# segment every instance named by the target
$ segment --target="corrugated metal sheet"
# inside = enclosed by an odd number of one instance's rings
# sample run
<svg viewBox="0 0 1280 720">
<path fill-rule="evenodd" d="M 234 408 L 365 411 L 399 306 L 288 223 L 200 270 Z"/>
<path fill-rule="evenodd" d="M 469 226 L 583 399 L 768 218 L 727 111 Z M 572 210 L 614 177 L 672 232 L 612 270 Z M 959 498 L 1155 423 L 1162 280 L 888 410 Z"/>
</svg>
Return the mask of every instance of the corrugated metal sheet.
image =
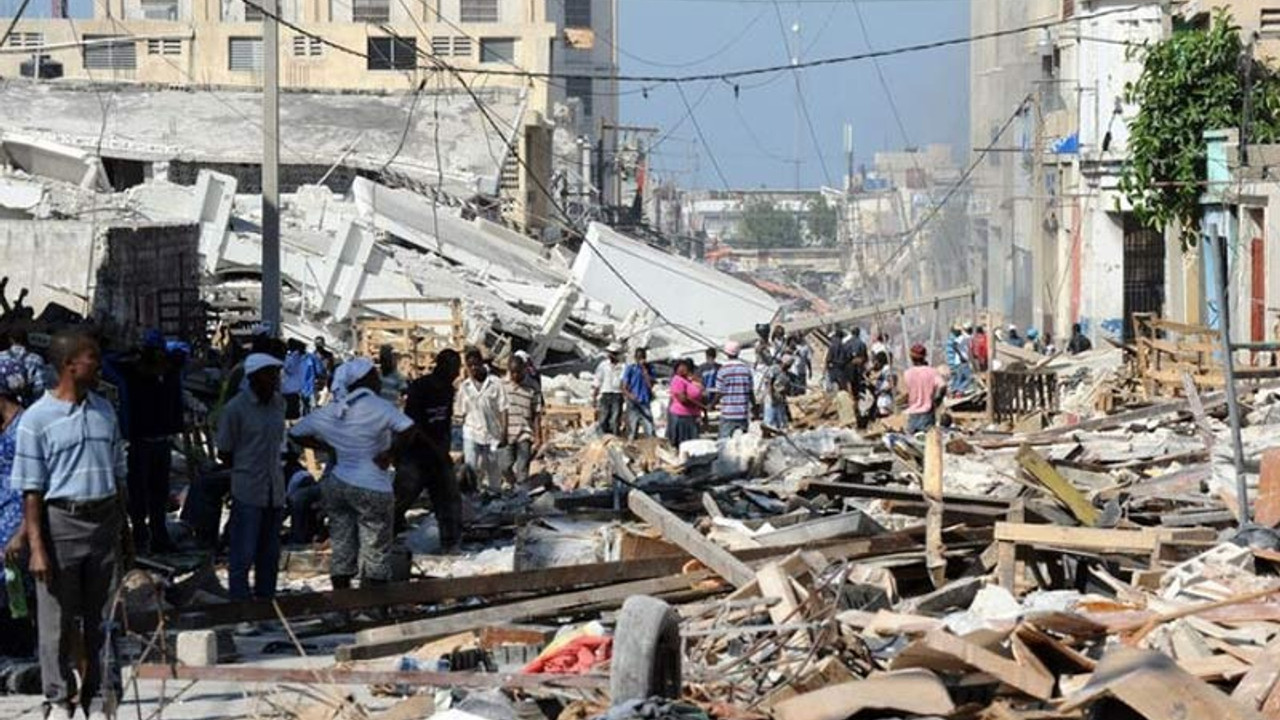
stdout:
<svg viewBox="0 0 1280 720">
<path fill-rule="evenodd" d="M 231 37 L 229 41 L 229 70 L 240 71 L 261 72 L 263 65 L 263 46 L 261 37 Z"/>
<path fill-rule="evenodd" d="M 114 42 L 109 39 L 121 36 L 84 35 L 84 40 L 86 44 L 83 49 L 84 66 L 88 69 L 132 70 L 137 68 L 137 58 L 136 41 L 128 39 L 122 39 Z M 94 42 L 105 40 L 107 42 Z"/>
</svg>

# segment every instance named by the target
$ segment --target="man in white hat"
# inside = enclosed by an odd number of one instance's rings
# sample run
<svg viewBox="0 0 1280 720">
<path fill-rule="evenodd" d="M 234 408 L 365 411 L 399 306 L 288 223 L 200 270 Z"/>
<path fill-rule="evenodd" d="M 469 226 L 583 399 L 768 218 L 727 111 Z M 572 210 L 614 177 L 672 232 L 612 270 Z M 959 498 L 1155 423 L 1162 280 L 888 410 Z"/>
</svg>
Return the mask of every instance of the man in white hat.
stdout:
<svg viewBox="0 0 1280 720">
<path fill-rule="evenodd" d="M 280 393 L 282 361 L 266 353 L 252 353 L 245 359 L 244 368 L 247 386 L 228 402 L 218 419 L 217 443 L 220 460 L 231 467 L 231 515 L 228 530 L 230 541 L 228 584 L 232 600 L 269 599 L 275 595 L 280 548 L 279 535 L 287 496 L 281 458 L 285 428 L 285 403 Z M 251 567 L 254 577 L 252 593 L 248 582 Z"/>
<path fill-rule="evenodd" d="M 593 398 L 596 404 L 598 415 L 598 428 L 602 434 L 619 434 L 623 409 L 622 378 L 625 368 L 621 360 L 622 348 L 617 342 L 610 344 L 606 349 L 606 357 L 597 365 L 593 380 Z"/>
</svg>

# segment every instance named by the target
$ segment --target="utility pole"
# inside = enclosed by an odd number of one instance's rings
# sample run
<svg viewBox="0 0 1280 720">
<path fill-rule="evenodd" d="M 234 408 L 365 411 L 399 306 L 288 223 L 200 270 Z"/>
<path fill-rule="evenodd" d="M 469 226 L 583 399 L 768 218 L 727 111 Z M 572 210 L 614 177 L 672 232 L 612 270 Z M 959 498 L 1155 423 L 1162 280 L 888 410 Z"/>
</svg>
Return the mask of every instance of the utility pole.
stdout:
<svg viewBox="0 0 1280 720">
<path fill-rule="evenodd" d="M 1042 111 L 1041 96 L 1046 85 L 1042 83 L 1037 86 L 1032 94 L 1032 121 L 1034 125 L 1034 141 L 1032 175 L 1032 189 L 1030 194 L 1032 227 L 1029 248 L 1032 254 L 1031 321 L 1032 326 L 1046 327 L 1045 321 L 1046 315 L 1045 311 L 1044 290 L 1048 285 L 1045 275 L 1047 246 L 1044 229 L 1044 156 L 1046 143 Z"/>
<path fill-rule="evenodd" d="M 279 333 L 281 326 L 281 261 L 279 203 L 279 67 L 278 24 L 279 0 L 263 0 L 267 10 L 263 18 L 263 123 L 264 143 L 261 175 L 262 189 L 262 276 L 261 306 L 262 322 L 270 323 L 274 332 Z"/>
</svg>

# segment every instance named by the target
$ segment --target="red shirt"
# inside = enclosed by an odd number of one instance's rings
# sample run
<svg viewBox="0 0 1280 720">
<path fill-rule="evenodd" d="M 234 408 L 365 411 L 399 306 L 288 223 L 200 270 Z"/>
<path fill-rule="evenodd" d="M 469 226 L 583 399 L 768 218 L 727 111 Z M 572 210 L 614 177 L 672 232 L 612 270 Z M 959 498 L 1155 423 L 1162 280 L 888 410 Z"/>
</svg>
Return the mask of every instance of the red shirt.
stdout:
<svg viewBox="0 0 1280 720">
<path fill-rule="evenodd" d="M 989 357 L 989 336 L 985 333 L 978 333 L 973 336 L 970 351 L 973 360 L 980 364 L 985 365 Z"/>
</svg>

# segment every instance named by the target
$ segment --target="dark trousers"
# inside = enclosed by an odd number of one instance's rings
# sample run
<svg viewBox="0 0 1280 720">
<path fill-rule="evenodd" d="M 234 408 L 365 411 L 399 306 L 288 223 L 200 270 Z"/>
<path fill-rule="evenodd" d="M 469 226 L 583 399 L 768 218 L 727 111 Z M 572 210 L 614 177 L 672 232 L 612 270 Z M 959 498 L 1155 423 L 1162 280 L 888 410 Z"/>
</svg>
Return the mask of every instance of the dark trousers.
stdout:
<svg viewBox="0 0 1280 720">
<path fill-rule="evenodd" d="M 90 703 L 103 697 L 103 684 L 107 682 L 118 698 L 121 687 L 115 632 L 108 643 L 106 627 L 112 620 L 111 600 L 119 579 L 119 556 L 122 510 L 114 499 L 89 511 L 69 512 L 53 505 L 47 506 L 45 532 L 53 575 L 49 583 L 36 583 L 39 654 L 45 697 L 50 704 L 68 705 L 75 697 L 75 636 L 82 631 L 87 670 L 80 688 L 81 705 L 87 707 Z"/>
<path fill-rule="evenodd" d="M 166 522 L 169 496 L 172 461 L 169 437 L 159 438 L 145 438 L 131 441 L 128 453 L 128 510 L 132 525 L 135 545 L 140 551 L 147 547 L 148 541 L 152 549 L 163 549 L 170 545 Z"/>
<path fill-rule="evenodd" d="M 455 468 L 448 452 L 440 448 L 416 447 L 397 466 L 393 483 L 395 499 L 395 527 L 397 531 L 405 528 L 405 512 L 417 502 L 423 490 L 427 491 L 437 523 L 442 547 L 456 546 L 462 539 L 462 505 L 461 492 Z"/>
<path fill-rule="evenodd" d="M 291 527 L 290 542 L 297 544 L 312 543 L 321 533 L 324 524 L 323 511 L 323 492 L 318 482 L 296 489 L 288 498 L 288 504 Z"/>
<path fill-rule="evenodd" d="M 598 426 L 601 434 L 620 434 L 623 412 L 623 395 L 619 393 L 600 393 L 598 401 Z"/>
<path fill-rule="evenodd" d="M 252 597 L 263 599 L 275 597 L 280 551 L 280 532 L 283 510 L 277 507 L 259 507 L 240 502 L 233 498 L 229 526 L 230 545 L 228 578 L 229 594 L 233 600 L 250 600 L 249 571 L 253 568 L 254 578 Z"/>
</svg>

